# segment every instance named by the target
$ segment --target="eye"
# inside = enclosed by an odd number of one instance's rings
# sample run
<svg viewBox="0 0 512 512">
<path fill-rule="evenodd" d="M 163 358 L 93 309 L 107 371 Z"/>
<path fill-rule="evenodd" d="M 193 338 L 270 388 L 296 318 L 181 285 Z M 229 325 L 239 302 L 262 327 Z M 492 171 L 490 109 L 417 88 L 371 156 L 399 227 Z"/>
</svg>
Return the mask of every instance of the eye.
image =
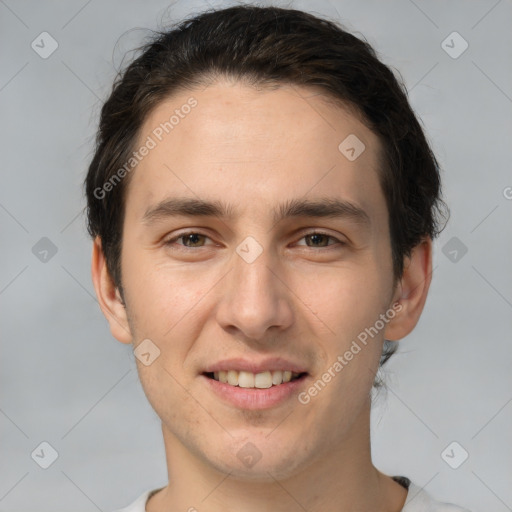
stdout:
<svg viewBox="0 0 512 512">
<path fill-rule="evenodd" d="M 201 245 L 196 245 L 201 243 L 201 239 L 210 239 L 205 235 L 198 232 L 189 231 L 189 232 L 182 233 L 175 237 L 166 241 L 164 245 L 170 246 L 174 245 L 175 241 L 183 239 L 185 244 L 176 244 L 180 246 L 189 248 L 202 247 Z M 189 243 L 192 245 L 185 245 Z"/>
<path fill-rule="evenodd" d="M 165 242 L 166 247 L 174 245 L 176 241 L 183 240 L 183 244 L 176 244 L 179 246 L 192 249 L 204 247 L 204 242 L 201 246 L 201 240 L 205 241 L 205 240 L 210 238 L 208 236 L 199 232 L 191 231 L 182 233 Z M 316 231 L 314 231 L 303 236 L 300 240 L 311 240 L 312 245 L 306 243 L 306 247 L 320 248 L 332 245 L 336 245 L 336 243 L 328 243 L 328 239 L 333 240 L 339 245 L 343 246 L 345 243 L 329 234 Z"/>
<path fill-rule="evenodd" d="M 346 244 L 345 243 L 334 237 L 326 233 L 318 232 L 319 231 L 314 231 L 303 236 L 301 239 L 310 240 L 313 245 L 305 244 L 309 247 L 320 247 L 318 248 L 325 247 L 331 245 L 337 245 L 335 244 L 329 244 L 328 241 L 329 239 L 333 240 L 342 246 Z"/>
</svg>

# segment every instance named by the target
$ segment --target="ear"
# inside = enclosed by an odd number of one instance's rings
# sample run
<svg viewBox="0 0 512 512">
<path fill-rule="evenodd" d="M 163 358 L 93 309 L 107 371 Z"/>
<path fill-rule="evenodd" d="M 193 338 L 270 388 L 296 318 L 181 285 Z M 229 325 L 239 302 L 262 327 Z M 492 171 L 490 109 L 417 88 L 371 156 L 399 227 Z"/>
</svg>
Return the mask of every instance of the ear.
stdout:
<svg viewBox="0 0 512 512">
<path fill-rule="evenodd" d="M 132 343 L 132 336 L 130 330 L 125 306 L 118 289 L 115 285 L 108 271 L 105 257 L 102 248 L 101 239 L 97 235 L 93 244 L 91 270 L 93 283 L 101 310 L 109 323 L 111 334 L 120 342 L 128 344 Z"/>
<path fill-rule="evenodd" d="M 396 308 L 397 314 L 389 321 L 384 332 L 384 338 L 393 341 L 397 341 L 406 336 L 413 330 L 419 320 L 425 304 L 432 277 L 432 241 L 430 237 L 426 237 L 411 252 L 410 257 L 406 258 L 404 262 L 404 271 L 395 291 L 392 304 L 399 303 L 402 309 Z"/>
</svg>

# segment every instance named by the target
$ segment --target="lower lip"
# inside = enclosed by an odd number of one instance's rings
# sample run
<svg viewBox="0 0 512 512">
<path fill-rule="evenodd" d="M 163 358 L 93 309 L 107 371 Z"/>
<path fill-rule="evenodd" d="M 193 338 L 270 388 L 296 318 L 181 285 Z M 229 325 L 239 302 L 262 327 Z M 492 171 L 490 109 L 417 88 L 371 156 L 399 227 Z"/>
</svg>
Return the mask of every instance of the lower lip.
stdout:
<svg viewBox="0 0 512 512">
<path fill-rule="evenodd" d="M 300 390 L 303 386 L 308 375 L 304 375 L 297 379 L 289 382 L 263 389 L 253 388 L 245 388 L 224 383 L 208 377 L 204 375 L 199 376 L 205 380 L 210 389 L 222 399 L 239 408 L 251 410 L 258 410 L 270 408 L 281 404 L 292 397 L 297 396 Z"/>
</svg>

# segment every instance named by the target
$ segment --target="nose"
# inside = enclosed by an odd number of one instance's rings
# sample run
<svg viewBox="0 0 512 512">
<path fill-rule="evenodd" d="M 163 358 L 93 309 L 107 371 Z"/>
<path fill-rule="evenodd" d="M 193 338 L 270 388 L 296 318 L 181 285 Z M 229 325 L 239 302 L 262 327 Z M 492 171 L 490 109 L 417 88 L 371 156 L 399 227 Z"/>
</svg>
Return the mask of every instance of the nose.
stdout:
<svg viewBox="0 0 512 512">
<path fill-rule="evenodd" d="M 255 341 L 266 342 L 278 332 L 287 328 L 293 323 L 292 293 L 287 286 L 283 268 L 269 250 L 265 249 L 253 260 L 244 257 L 243 251 L 234 255 L 232 270 L 226 275 L 220 302 L 217 309 L 217 322 L 232 335 L 250 339 Z"/>
</svg>

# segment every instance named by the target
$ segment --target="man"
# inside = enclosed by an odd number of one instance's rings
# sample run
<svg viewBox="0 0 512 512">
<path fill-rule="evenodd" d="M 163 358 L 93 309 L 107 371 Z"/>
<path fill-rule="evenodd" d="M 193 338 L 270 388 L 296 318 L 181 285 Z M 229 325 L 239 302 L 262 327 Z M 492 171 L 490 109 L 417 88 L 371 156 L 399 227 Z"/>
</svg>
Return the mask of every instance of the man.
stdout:
<svg viewBox="0 0 512 512">
<path fill-rule="evenodd" d="M 381 385 L 376 371 L 393 354 L 397 341 L 412 332 L 424 307 L 432 275 L 432 239 L 440 232 L 441 202 L 438 166 L 401 85 L 368 45 L 333 24 L 297 10 L 244 6 L 204 13 L 155 38 L 120 76 L 102 110 L 96 150 L 86 181 L 90 234 L 94 238 L 92 275 L 99 302 L 117 341 L 133 344 L 141 383 L 148 399 L 161 420 L 170 483 L 162 489 L 149 490 L 124 511 L 341 511 L 404 512 L 464 510 L 453 505 L 439 503 L 404 476 L 387 476 L 372 465 L 369 434 L 372 387 Z"/>
</svg>

